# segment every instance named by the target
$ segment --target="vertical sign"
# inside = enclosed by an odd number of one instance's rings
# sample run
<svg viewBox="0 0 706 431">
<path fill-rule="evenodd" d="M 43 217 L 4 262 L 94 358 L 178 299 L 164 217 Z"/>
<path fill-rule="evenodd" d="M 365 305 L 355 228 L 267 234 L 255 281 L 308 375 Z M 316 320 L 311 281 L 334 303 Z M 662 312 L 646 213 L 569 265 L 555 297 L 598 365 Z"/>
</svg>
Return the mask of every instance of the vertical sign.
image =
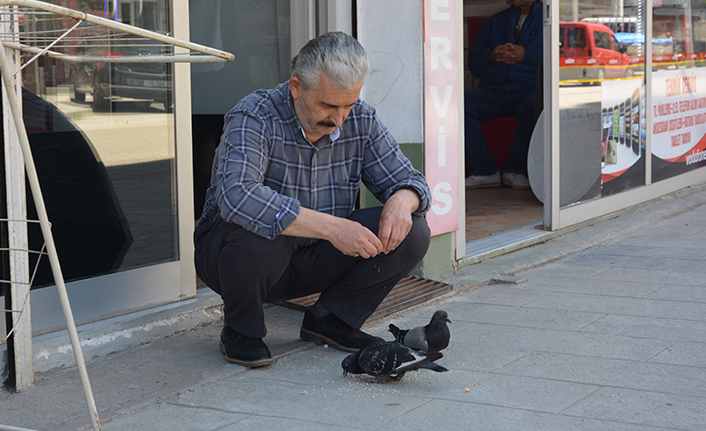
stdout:
<svg viewBox="0 0 706 431">
<path fill-rule="evenodd" d="M 432 206 L 426 217 L 433 236 L 458 230 L 458 102 L 457 97 L 458 89 L 457 67 L 463 67 L 456 62 L 456 0 L 424 0 L 425 26 L 424 44 L 425 64 L 425 172 L 427 181 L 432 191 Z"/>
</svg>

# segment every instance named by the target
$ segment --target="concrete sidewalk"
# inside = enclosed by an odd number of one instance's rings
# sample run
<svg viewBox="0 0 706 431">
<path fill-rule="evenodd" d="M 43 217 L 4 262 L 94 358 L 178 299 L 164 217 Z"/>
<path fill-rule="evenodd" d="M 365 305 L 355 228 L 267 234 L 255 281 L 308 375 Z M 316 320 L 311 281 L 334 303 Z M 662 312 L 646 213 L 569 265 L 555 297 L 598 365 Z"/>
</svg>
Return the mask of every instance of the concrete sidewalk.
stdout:
<svg viewBox="0 0 706 431">
<path fill-rule="evenodd" d="M 421 372 L 407 374 L 400 382 L 384 384 L 363 383 L 354 376 L 343 377 L 340 363 L 347 354 L 298 340 L 301 313 L 279 307 L 267 307 L 268 335 L 265 340 L 277 358 L 271 368 L 251 370 L 226 363 L 217 348 L 220 325 L 208 325 L 89 363 L 88 370 L 104 430 L 246 430 L 445 429 L 510 430 L 700 430 L 706 425 L 706 226 L 706 188 L 701 187 L 651 203 L 636 210 L 513 253 L 470 266 L 442 280 L 454 285 L 454 292 L 433 302 L 367 325 L 365 331 L 391 339 L 386 327 L 391 322 L 403 327 L 425 324 L 435 309 L 445 309 L 453 323 L 451 343 L 439 363 L 451 369 L 446 373 Z M 75 368 L 40 374 L 34 387 L 17 394 L 0 391 L 0 424 L 31 429 L 73 430 L 90 428 L 78 376 Z"/>
</svg>

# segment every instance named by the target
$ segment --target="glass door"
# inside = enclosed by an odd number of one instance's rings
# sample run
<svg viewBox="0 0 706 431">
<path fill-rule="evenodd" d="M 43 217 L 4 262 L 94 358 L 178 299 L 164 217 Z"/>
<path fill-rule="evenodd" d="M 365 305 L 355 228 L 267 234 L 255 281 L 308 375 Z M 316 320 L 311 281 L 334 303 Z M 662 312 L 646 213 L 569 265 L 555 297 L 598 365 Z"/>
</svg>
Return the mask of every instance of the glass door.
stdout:
<svg viewBox="0 0 706 431">
<path fill-rule="evenodd" d="M 80 324 L 181 299 L 195 294 L 195 278 L 188 280 L 189 270 L 180 260 L 191 258 L 184 248 L 191 240 L 180 236 L 179 213 L 182 202 L 177 186 L 177 150 L 175 134 L 174 92 L 175 76 L 174 67 L 167 63 L 113 63 L 78 64 L 42 57 L 22 71 L 22 95 L 23 115 L 76 322 Z M 173 25 L 171 0 L 118 0 L 108 1 L 80 1 L 80 9 L 92 14 L 166 34 L 180 35 Z M 48 260 L 42 258 L 32 288 L 31 303 L 34 335 L 62 328 L 64 322 Z M 95 43 L 92 32 L 108 30 L 78 27 L 61 47 L 69 55 L 138 55 L 156 49 L 148 43 L 136 43 L 124 34 L 112 34 L 107 42 Z M 52 35 L 62 23 L 56 20 L 20 20 L 20 34 Z M 31 250 L 41 250 L 43 239 L 38 225 L 29 223 L 28 236 Z M 28 194 L 28 219 L 37 219 L 32 199 Z M 32 269 L 37 257 L 32 255 L 29 262 Z"/>
</svg>

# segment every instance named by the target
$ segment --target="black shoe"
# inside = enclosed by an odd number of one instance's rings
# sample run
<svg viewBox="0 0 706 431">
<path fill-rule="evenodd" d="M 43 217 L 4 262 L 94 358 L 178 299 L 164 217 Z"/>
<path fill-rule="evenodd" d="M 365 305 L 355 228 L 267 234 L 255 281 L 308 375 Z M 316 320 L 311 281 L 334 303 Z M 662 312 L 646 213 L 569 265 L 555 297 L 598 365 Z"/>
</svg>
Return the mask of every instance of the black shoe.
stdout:
<svg viewBox="0 0 706 431">
<path fill-rule="evenodd" d="M 266 345 L 261 338 L 250 338 L 243 336 L 226 325 L 221 332 L 220 345 L 220 352 L 225 355 L 227 362 L 236 364 L 251 368 L 267 366 L 273 362 L 270 352 Z"/>
<path fill-rule="evenodd" d="M 384 342 L 383 338 L 373 336 L 353 328 L 346 324 L 337 317 L 330 313 L 322 317 L 316 317 L 307 309 L 304 315 L 303 323 L 300 332 L 300 338 L 305 341 L 311 341 L 317 344 L 327 344 L 339 350 L 346 352 L 356 352 L 364 348 L 373 343 L 380 342 Z"/>
</svg>

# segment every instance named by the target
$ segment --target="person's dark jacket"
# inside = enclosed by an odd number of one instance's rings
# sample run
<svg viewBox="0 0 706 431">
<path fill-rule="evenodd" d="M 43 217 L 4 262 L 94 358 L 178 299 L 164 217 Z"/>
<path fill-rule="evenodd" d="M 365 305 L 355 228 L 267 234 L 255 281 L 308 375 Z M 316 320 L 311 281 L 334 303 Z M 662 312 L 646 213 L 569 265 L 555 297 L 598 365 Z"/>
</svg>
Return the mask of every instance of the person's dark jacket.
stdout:
<svg viewBox="0 0 706 431">
<path fill-rule="evenodd" d="M 535 86 L 538 62 L 542 60 L 543 44 L 543 27 L 542 2 L 535 2 L 521 30 L 518 42 L 515 37 L 515 30 L 517 21 L 520 15 L 520 8 L 513 6 L 494 15 L 483 25 L 469 53 L 469 67 L 472 74 L 481 79 L 481 86 L 493 86 L 515 84 Z M 492 63 L 488 56 L 491 50 L 497 46 L 507 43 L 519 44 L 527 48 L 523 63 L 509 65 L 504 63 Z"/>
</svg>

